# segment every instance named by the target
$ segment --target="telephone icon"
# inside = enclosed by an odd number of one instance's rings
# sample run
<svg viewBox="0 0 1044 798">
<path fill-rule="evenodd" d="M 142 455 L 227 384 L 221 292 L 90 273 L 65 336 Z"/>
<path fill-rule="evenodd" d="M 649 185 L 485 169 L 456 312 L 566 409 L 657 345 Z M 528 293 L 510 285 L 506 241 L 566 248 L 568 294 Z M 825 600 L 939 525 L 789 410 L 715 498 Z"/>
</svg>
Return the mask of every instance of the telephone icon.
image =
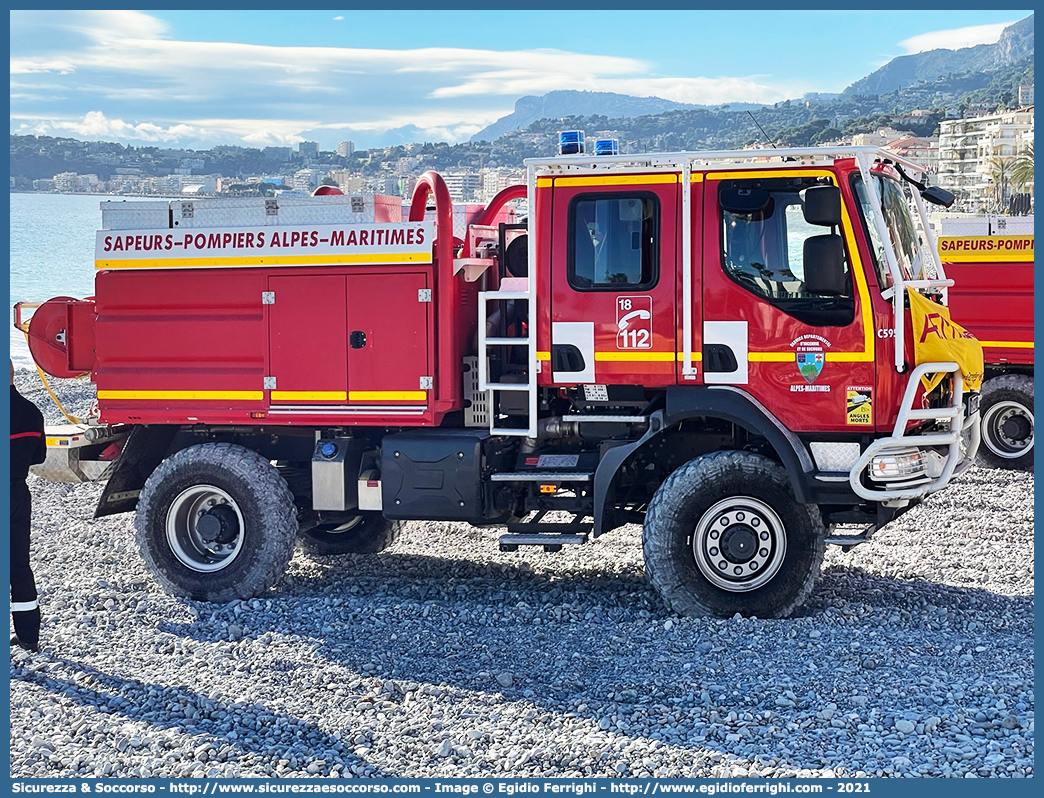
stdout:
<svg viewBox="0 0 1044 798">
<path fill-rule="evenodd" d="M 626 314 L 618 320 L 619 331 L 623 331 L 628 328 L 630 320 L 634 318 L 641 320 L 651 320 L 651 312 L 644 309 L 638 309 Z"/>
</svg>

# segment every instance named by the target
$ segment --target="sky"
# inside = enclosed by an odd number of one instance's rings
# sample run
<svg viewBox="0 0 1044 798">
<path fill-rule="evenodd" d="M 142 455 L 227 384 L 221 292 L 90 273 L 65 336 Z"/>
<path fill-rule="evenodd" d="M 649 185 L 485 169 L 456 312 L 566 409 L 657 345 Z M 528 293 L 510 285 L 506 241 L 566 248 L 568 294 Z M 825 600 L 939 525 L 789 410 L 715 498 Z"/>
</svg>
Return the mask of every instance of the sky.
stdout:
<svg viewBox="0 0 1044 798">
<path fill-rule="evenodd" d="M 294 146 L 302 140 L 317 141 L 325 151 L 348 139 L 360 149 L 412 141 L 465 141 L 487 125 L 512 112 L 517 98 L 565 89 L 612 92 L 709 105 L 731 102 L 773 103 L 812 92 L 839 92 L 895 57 L 936 48 L 956 48 L 996 42 L 1004 27 L 1029 15 L 1030 11 L 442 11 L 11 11 L 11 132 L 203 150 L 215 145 Z"/>
</svg>

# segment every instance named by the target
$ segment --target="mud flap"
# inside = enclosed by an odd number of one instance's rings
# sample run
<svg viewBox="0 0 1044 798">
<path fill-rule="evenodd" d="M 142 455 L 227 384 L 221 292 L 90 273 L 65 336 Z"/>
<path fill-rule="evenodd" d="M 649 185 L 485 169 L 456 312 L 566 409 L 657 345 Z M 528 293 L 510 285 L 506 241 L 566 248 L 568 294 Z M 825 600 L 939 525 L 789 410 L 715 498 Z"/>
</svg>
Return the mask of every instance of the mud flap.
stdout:
<svg viewBox="0 0 1044 798">
<path fill-rule="evenodd" d="M 141 489 L 156 467 L 164 460 L 179 429 L 176 425 L 138 426 L 131 431 L 114 471 L 108 481 L 97 506 L 94 517 L 98 518 L 119 513 L 132 511 L 136 509 Z"/>
</svg>

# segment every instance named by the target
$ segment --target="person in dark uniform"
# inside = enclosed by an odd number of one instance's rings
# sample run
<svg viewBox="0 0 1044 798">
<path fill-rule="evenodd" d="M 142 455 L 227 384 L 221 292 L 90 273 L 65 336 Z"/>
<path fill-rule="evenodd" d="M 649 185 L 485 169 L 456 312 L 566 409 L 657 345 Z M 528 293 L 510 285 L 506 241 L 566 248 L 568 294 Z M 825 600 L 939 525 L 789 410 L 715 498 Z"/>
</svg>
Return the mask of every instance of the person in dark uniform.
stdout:
<svg viewBox="0 0 1044 798">
<path fill-rule="evenodd" d="M 15 631 L 10 643 L 32 651 L 38 651 L 41 617 L 34 577 L 30 565 L 30 537 L 31 495 L 26 482 L 30 465 L 42 463 L 47 455 L 43 416 L 37 407 L 19 394 L 14 384 L 14 368 L 12 360 L 10 369 L 11 389 L 11 416 L 10 437 L 11 459 L 11 608 Z"/>
</svg>

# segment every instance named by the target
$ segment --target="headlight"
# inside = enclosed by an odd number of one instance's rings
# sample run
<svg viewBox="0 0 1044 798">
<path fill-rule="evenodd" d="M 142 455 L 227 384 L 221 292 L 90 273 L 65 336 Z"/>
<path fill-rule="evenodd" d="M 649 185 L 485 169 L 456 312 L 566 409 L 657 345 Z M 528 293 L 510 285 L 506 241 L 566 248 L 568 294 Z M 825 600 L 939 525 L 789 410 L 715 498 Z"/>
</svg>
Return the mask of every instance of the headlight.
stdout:
<svg viewBox="0 0 1044 798">
<path fill-rule="evenodd" d="M 925 475 L 925 463 L 921 452 L 915 448 L 901 451 L 878 455 L 872 458 L 869 468 L 870 478 L 876 481 L 886 481 L 903 480 Z"/>
</svg>

